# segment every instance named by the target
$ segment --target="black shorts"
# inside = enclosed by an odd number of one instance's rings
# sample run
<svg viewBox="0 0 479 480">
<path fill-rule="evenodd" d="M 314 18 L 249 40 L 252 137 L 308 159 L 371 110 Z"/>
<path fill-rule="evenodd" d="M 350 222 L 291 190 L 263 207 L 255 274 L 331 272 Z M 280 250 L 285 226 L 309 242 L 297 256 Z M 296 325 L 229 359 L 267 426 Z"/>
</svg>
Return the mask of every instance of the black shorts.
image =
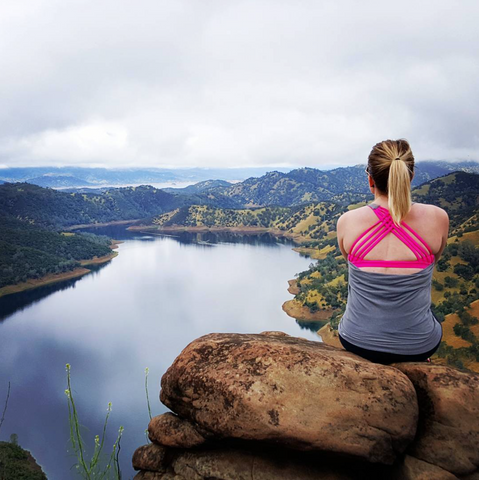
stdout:
<svg viewBox="0 0 479 480">
<path fill-rule="evenodd" d="M 352 344 L 339 335 L 339 339 L 344 348 L 349 351 L 375 363 L 386 365 L 399 362 L 419 362 L 426 361 L 430 356 L 434 354 L 439 347 L 442 339 L 439 342 L 434 348 L 429 351 L 422 354 L 410 355 L 404 355 L 377 351 L 365 349 Z"/>
</svg>

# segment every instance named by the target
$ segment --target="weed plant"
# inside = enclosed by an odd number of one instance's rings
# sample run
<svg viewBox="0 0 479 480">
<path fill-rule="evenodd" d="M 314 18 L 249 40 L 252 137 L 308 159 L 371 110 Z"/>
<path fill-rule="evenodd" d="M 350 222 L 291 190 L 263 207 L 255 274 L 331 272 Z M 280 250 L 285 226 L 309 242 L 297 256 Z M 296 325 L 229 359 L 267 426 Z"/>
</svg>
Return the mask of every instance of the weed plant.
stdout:
<svg viewBox="0 0 479 480">
<path fill-rule="evenodd" d="M 71 383 L 71 368 L 68 363 L 66 366 L 67 378 L 67 388 L 65 391 L 68 401 L 70 436 L 70 440 L 74 454 L 76 455 L 77 462 L 74 466 L 80 475 L 87 480 L 98 479 L 114 479 L 121 480 L 121 472 L 119 463 L 120 443 L 123 432 L 123 426 L 119 428 L 118 435 L 113 445 L 111 453 L 106 461 L 102 455 L 108 421 L 111 411 L 111 403 L 108 404 L 107 412 L 101 436 L 96 434 L 95 441 L 94 450 L 90 460 L 88 460 L 84 441 L 81 435 L 80 428 L 81 428 L 78 413 L 72 392 Z"/>
<path fill-rule="evenodd" d="M 149 398 L 148 381 L 149 369 L 147 366 L 145 369 L 145 388 L 147 404 L 149 418 L 150 422 L 152 418 L 151 410 L 151 407 Z M 151 443 L 150 442 L 148 434 L 148 429 L 146 429 L 145 432 L 147 443 Z"/>
<path fill-rule="evenodd" d="M 11 385 L 9 381 L 8 385 L 8 389 L 6 397 L 3 411 L 2 416 L 0 420 L 0 430 L 2 426 L 5 419 L 5 415 L 7 410 L 10 394 Z M 150 417 L 151 419 L 151 414 Z"/>
</svg>

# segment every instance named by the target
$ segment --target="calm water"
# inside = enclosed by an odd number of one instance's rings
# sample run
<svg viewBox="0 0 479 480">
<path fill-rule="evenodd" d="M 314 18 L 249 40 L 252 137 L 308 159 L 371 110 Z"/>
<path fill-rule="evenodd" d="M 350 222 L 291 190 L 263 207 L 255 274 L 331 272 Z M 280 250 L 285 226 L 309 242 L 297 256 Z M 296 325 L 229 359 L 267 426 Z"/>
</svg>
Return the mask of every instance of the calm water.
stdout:
<svg viewBox="0 0 479 480">
<path fill-rule="evenodd" d="M 119 246 L 119 256 L 80 279 L 0 299 L 0 415 L 9 382 L 11 382 L 11 393 L 5 420 L 0 433 L 0 440 L 7 440 L 15 432 L 20 445 L 31 451 L 50 479 L 78 478 L 72 467 L 76 459 L 68 456 L 69 442 L 65 363 L 71 363 L 73 390 L 87 442 L 92 446 L 94 435 L 101 432 L 108 402 L 112 402 L 113 408 L 108 428 L 107 451 L 113 443 L 120 425 L 125 426 L 120 456 L 124 479 L 132 478 L 131 458 L 134 450 L 144 443 L 148 417 L 144 384 L 144 369 L 149 366 L 150 398 L 154 415 L 168 411 L 158 400 L 160 378 L 180 352 L 193 339 L 211 332 L 241 332 L 258 333 L 265 330 L 281 330 L 293 335 L 319 341 L 315 333 L 286 315 L 281 308 L 282 303 L 292 297 L 287 291 L 287 280 L 308 267 L 310 261 L 291 250 L 292 245 L 267 236 L 201 235 L 184 234 L 178 237 L 154 236 L 127 232 L 123 227 L 94 230 L 126 241 Z"/>
</svg>

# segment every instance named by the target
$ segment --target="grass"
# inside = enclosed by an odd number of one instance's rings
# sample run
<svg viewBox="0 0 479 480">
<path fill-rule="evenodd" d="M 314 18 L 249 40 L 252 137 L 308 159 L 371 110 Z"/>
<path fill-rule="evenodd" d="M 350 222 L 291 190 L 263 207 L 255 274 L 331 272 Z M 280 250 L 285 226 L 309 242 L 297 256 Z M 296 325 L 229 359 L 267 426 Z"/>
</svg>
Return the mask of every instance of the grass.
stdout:
<svg viewBox="0 0 479 480">
<path fill-rule="evenodd" d="M 3 411 L 2 416 L 0 420 L 0 431 L 5 419 L 5 415 L 7 410 L 10 394 L 11 386 L 10 381 L 8 384 L 8 388 L 6 397 Z"/>
<path fill-rule="evenodd" d="M 108 404 L 107 412 L 101 436 L 95 435 L 94 450 L 90 459 L 88 460 L 84 441 L 80 431 L 81 428 L 77 408 L 73 396 L 71 384 L 71 368 L 69 364 L 66 365 L 67 377 L 67 388 L 65 391 L 68 401 L 69 422 L 70 430 L 70 441 L 74 452 L 77 458 L 77 462 L 74 466 L 79 474 L 86 479 L 116 479 L 121 480 L 121 472 L 119 464 L 120 442 L 124 427 L 120 427 L 117 437 L 112 447 L 112 451 L 107 460 L 103 459 L 102 455 L 108 421 L 111 411 L 111 403 Z"/>
</svg>

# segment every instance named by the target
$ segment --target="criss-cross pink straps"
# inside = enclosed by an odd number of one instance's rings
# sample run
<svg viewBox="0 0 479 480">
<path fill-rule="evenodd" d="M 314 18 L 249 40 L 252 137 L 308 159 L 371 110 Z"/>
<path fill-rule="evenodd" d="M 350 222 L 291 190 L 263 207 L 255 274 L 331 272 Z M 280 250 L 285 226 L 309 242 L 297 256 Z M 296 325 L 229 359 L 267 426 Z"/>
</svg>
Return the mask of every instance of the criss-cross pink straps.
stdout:
<svg viewBox="0 0 479 480">
<path fill-rule="evenodd" d="M 358 267 L 376 267 L 417 268 L 425 268 L 434 262 L 435 258 L 428 244 L 410 227 L 404 221 L 399 225 L 394 224 L 388 210 L 382 207 L 378 206 L 374 208 L 370 206 L 372 208 L 379 220 L 356 239 L 348 256 L 348 261 Z M 392 233 L 408 247 L 416 255 L 416 260 L 410 261 L 365 260 L 365 257 L 388 233 Z M 416 237 L 420 242 L 416 241 Z"/>
</svg>

